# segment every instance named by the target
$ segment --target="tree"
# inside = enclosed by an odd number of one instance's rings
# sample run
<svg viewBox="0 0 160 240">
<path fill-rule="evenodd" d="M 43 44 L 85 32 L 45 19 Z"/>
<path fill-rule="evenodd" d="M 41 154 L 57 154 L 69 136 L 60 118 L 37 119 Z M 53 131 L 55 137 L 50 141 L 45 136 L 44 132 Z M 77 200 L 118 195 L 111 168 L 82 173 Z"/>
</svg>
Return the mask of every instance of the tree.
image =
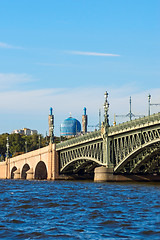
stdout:
<svg viewBox="0 0 160 240">
<path fill-rule="evenodd" d="M 0 160 L 3 159 L 5 159 L 7 148 L 6 149 L 7 140 L 7 136 L 9 140 L 9 153 L 11 157 L 17 156 L 17 155 L 25 153 L 26 151 L 29 152 L 37 149 L 40 147 L 44 147 L 48 145 L 50 141 L 50 140 L 49 136 L 43 137 L 42 135 L 34 134 L 30 136 L 28 136 L 20 134 L 12 134 L 4 133 L 0 135 Z M 54 142 L 56 143 L 60 142 L 60 138 L 58 137 L 54 137 Z M 65 140 L 65 138 L 62 139 Z M 39 141 L 40 139 L 40 143 Z"/>
</svg>

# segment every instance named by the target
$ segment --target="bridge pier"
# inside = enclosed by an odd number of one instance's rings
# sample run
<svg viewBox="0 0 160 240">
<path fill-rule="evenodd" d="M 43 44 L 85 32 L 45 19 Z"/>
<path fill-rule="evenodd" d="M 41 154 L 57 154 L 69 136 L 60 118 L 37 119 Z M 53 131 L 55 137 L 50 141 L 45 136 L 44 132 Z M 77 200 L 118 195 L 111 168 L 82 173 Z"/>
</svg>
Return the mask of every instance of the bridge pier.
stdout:
<svg viewBox="0 0 160 240">
<path fill-rule="evenodd" d="M 56 151 L 56 144 L 54 143 L 49 145 L 48 160 L 49 158 L 48 165 L 48 175 L 47 179 L 50 180 L 54 180 L 58 179 L 59 173 L 59 169 L 58 154 Z"/>
<path fill-rule="evenodd" d="M 102 182 L 113 181 L 113 168 L 107 168 L 103 166 L 95 168 L 94 173 L 94 181 L 97 182 Z"/>
<path fill-rule="evenodd" d="M 26 173 L 27 174 L 26 179 L 29 180 L 33 180 L 34 179 L 34 175 L 33 168 L 29 169 Z"/>
<path fill-rule="evenodd" d="M 113 169 L 112 167 L 108 168 L 104 166 L 99 167 L 95 168 L 94 175 L 94 181 L 97 182 L 122 182 L 127 181 L 125 182 L 130 181 L 144 181 L 148 180 L 147 178 L 140 176 L 142 177 L 140 177 L 136 175 L 121 175 L 115 174 L 113 173 Z"/>
<path fill-rule="evenodd" d="M 20 169 L 17 169 L 14 173 L 14 179 L 20 179 L 21 178 L 20 175 Z"/>
<path fill-rule="evenodd" d="M 113 168 L 109 168 L 103 166 L 95 168 L 94 175 L 94 181 L 97 182 L 114 182 L 135 181 L 144 181 L 144 179 L 147 180 L 143 177 L 139 178 L 138 176 L 130 175 L 117 175 L 113 173 Z"/>
<path fill-rule="evenodd" d="M 120 174 L 114 174 L 113 172 L 113 168 L 107 168 L 103 166 L 95 168 L 94 175 L 94 181 L 97 182 L 128 182 L 133 181 L 146 182 L 155 181 L 159 182 L 160 180 L 160 175 L 154 174 L 144 174 L 140 175 L 136 174 L 128 174 L 124 175 Z"/>
</svg>

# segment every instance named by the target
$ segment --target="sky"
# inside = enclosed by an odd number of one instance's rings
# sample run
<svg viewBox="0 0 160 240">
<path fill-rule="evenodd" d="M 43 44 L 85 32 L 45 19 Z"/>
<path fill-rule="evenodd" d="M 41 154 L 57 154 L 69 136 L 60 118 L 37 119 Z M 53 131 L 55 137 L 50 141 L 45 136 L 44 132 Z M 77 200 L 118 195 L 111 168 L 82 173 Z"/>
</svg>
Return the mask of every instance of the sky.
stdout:
<svg viewBox="0 0 160 240">
<path fill-rule="evenodd" d="M 11 133 L 14 129 L 20 129 L 25 127 L 38 130 L 38 132 L 44 135 L 48 132 L 48 116 L 50 107 L 54 108 L 55 124 L 54 134 L 60 136 L 60 125 L 70 114 L 81 122 L 84 107 L 87 107 L 88 125 L 97 125 L 99 121 L 98 117 L 99 109 L 101 109 L 102 115 L 101 120 L 103 120 L 104 91 L 109 92 L 109 116 L 110 124 L 113 125 L 114 115 L 126 115 L 129 111 L 129 98 L 132 97 L 132 113 L 136 115 L 148 115 L 148 94 L 151 93 L 151 103 L 160 103 L 160 0 L 154 0 L 111 0 L 30 0 L 0 0 L 0 134 L 7 132 Z M 151 113 L 160 112 L 160 106 L 151 106 Z M 128 117 L 117 117 L 117 123 L 128 121 Z M 91 126 L 88 130 L 95 130 Z"/>
</svg>

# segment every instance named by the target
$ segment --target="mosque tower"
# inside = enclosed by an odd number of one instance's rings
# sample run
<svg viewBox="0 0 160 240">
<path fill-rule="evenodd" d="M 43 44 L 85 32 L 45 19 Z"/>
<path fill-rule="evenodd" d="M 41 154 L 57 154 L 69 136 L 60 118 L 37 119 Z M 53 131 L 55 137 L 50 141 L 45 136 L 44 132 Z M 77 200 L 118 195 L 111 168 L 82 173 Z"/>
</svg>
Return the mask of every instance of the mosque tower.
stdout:
<svg viewBox="0 0 160 240">
<path fill-rule="evenodd" d="M 48 119 L 49 128 L 49 132 L 50 142 L 53 143 L 54 137 L 54 120 L 53 109 L 54 108 L 50 107 L 50 113 Z"/>
<path fill-rule="evenodd" d="M 83 133 L 87 133 L 87 128 L 88 120 L 88 116 L 86 114 L 86 107 L 84 107 L 83 112 L 84 110 L 84 114 L 82 116 L 82 129 Z"/>
</svg>

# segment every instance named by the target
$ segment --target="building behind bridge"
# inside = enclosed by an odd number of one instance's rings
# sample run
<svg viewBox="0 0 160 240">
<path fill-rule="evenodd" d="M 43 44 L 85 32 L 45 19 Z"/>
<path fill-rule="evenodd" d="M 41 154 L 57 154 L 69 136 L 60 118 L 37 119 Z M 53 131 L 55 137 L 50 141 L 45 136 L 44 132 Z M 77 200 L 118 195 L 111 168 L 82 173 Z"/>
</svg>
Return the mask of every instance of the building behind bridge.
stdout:
<svg viewBox="0 0 160 240">
<path fill-rule="evenodd" d="M 65 119 L 63 123 L 61 124 L 60 131 L 61 132 L 60 135 L 63 136 L 67 137 L 71 137 L 85 133 L 87 133 L 87 124 L 88 124 L 87 120 L 88 116 L 86 114 L 86 109 L 84 106 L 83 112 L 84 110 L 82 117 L 82 132 L 81 129 L 81 123 L 76 119 L 70 116 L 69 118 Z"/>
<path fill-rule="evenodd" d="M 80 122 L 76 119 L 70 116 L 69 118 L 65 119 L 63 123 L 61 125 L 61 136 L 63 136 L 70 137 L 75 136 L 81 133 L 81 126 Z"/>
<path fill-rule="evenodd" d="M 17 129 L 12 131 L 12 134 L 20 134 L 28 136 L 35 134 L 38 134 L 38 131 L 36 130 L 32 130 L 28 128 L 25 128 L 21 129 Z"/>
</svg>

